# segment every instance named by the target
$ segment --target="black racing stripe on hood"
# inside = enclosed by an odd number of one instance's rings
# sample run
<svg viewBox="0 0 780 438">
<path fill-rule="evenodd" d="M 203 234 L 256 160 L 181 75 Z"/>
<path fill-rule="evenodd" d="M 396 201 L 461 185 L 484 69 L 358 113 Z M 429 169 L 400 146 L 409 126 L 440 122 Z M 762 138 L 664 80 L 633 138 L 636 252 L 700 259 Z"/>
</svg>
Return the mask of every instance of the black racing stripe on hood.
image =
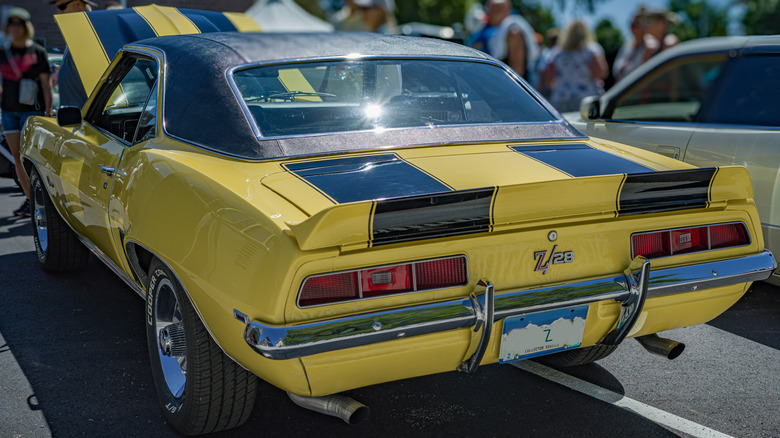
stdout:
<svg viewBox="0 0 780 438">
<path fill-rule="evenodd" d="M 606 175 L 644 173 L 650 172 L 654 170 L 627 159 L 601 150 L 590 147 L 586 144 L 579 143 L 575 144 L 546 145 L 534 146 L 510 146 L 510 149 L 544 163 L 573 177 L 582 177 Z"/>
<path fill-rule="evenodd" d="M 392 198 L 396 198 L 447 192 L 453 189 L 424 171 L 405 161 L 395 154 L 382 154 L 316 160 L 282 165 L 283 167 L 303 180 L 336 203 L 343 203 Z"/>
</svg>

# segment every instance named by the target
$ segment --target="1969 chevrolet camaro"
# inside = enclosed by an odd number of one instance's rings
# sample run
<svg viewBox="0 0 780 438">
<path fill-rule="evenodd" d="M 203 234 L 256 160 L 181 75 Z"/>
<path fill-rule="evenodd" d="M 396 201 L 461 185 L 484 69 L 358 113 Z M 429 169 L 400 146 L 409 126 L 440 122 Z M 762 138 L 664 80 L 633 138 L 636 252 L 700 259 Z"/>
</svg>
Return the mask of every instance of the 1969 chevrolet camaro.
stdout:
<svg viewBox="0 0 780 438">
<path fill-rule="evenodd" d="M 32 117 L 23 131 L 24 164 L 31 177 L 36 248 L 41 266 L 50 272 L 80 268 L 91 250 L 146 301 L 145 321 L 154 380 L 165 417 L 182 433 L 197 434 L 235 427 L 246 420 L 254 404 L 258 377 L 288 392 L 295 403 L 355 422 L 366 410 L 338 393 L 356 387 L 453 370 L 475 372 L 480 364 L 503 363 L 536 357 L 558 365 L 584 364 L 607 356 L 628 337 L 637 338 L 650 350 L 675 357 L 681 346 L 653 335 L 660 331 L 703 323 L 722 313 L 743 295 L 751 281 L 766 279 L 775 269 L 774 257 L 764 247 L 748 173 L 743 167 L 697 168 L 664 156 L 580 135 L 508 67 L 477 51 L 440 41 L 364 34 L 301 35 L 217 32 L 154 37 L 124 44 L 100 77 L 84 52 L 73 55 L 87 89 L 95 88 L 83 110 L 61 107 L 57 118 Z M 98 47 L 106 47 L 110 30 L 157 23 L 133 18 L 163 11 L 171 22 L 190 23 L 205 32 L 204 18 L 191 12 L 151 7 L 124 11 L 118 26 L 94 23 L 121 16 L 102 11 L 59 18 L 65 32 L 79 20 L 93 26 Z"/>
</svg>

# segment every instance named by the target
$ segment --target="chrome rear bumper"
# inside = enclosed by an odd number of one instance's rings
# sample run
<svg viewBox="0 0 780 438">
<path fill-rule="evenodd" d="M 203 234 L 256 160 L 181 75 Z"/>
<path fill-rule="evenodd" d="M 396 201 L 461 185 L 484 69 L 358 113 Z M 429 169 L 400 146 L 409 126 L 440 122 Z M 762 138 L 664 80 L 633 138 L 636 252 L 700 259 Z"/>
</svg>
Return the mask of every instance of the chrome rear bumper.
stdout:
<svg viewBox="0 0 780 438">
<path fill-rule="evenodd" d="M 607 343 L 619 343 L 625 336 L 641 310 L 644 298 L 648 298 L 763 280 L 769 277 L 777 267 L 772 252 L 765 251 L 758 255 L 672 268 L 649 271 L 649 262 L 642 272 L 650 272 L 643 282 L 639 267 L 634 266 L 631 272 L 594 280 L 493 295 L 490 282 L 480 282 L 484 293 L 461 299 L 357 315 L 300 325 L 276 326 L 250 320 L 244 313 L 234 310 L 235 317 L 246 324 L 245 340 L 257 352 L 270 359 L 288 359 L 408 337 L 470 327 L 477 331 L 483 328 L 483 336 L 477 351 L 484 348 L 485 332 L 492 323 L 510 316 L 608 300 L 624 303 L 621 318 L 626 324 L 619 323 L 616 330 L 605 337 Z M 477 365 L 466 365 L 469 370 Z"/>
</svg>

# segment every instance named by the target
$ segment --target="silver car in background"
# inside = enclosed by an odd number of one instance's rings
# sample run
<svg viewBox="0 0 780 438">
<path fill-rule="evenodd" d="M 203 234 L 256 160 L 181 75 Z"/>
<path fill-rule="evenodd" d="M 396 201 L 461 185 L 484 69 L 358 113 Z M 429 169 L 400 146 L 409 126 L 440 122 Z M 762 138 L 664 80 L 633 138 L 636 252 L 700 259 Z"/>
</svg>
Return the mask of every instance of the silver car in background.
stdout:
<svg viewBox="0 0 780 438">
<path fill-rule="evenodd" d="M 761 220 L 766 247 L 776 253 L 780 248 L 780 149 L 780 36 L 745 36 L 704 38 L 683 43 L 656 56 L 618 83 L 601 97 L 590 97 L 583 99 L 579 113 L 563 114 L 576 128 L 589 136 L 624 143 L 669 156 L 700 167 L 736 164 L 746 166 L 753 182 L 755 198 Z M 780 285 L 780 277 L 776 273 L 769 281 Z"/>
</svg>

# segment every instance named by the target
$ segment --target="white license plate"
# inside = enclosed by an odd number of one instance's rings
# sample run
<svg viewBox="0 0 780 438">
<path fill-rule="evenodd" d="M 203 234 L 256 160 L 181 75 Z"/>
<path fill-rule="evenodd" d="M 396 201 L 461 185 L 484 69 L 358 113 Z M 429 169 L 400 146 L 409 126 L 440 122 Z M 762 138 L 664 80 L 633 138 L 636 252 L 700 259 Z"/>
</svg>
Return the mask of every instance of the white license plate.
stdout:
<svg viewBox="0 0 780 438">
<path fill-rule="evenodd" d="M 500 345 L 499 363 L 503 363 L 545 355 L 570 349 L 578 348 L 581 344 L 589 305 L 580 306 L 522 315 L 506 318 L 503 325 L 503 332 Z"/>
</svg>

